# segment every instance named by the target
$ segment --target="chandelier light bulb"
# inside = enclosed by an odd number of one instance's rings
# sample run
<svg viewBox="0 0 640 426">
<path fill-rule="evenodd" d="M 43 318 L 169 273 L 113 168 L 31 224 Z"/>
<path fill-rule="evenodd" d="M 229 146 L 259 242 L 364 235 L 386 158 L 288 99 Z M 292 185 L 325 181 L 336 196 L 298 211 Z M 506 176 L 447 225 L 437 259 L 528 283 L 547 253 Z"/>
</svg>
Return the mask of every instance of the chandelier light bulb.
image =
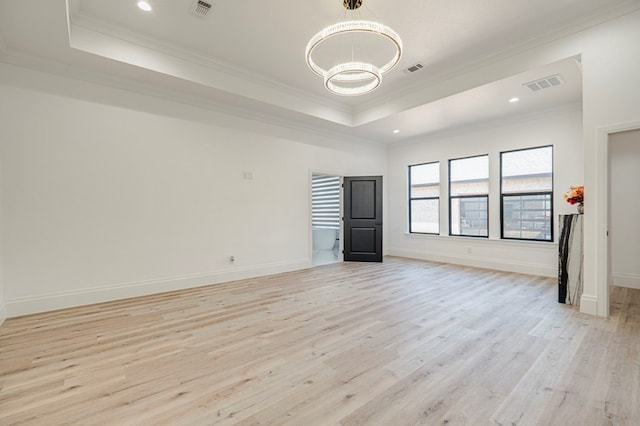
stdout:
<svg viewBox="0 0 640 426">
<path fill-rule="evenodd" d="M 144 11 L 148 12 L 152 10 L 152 8 L 150 4 L 146 1 L 142 0 L 144 1 L 139 1 L 137 4 L 138 8 L 139 8 Z"/>
</svg>

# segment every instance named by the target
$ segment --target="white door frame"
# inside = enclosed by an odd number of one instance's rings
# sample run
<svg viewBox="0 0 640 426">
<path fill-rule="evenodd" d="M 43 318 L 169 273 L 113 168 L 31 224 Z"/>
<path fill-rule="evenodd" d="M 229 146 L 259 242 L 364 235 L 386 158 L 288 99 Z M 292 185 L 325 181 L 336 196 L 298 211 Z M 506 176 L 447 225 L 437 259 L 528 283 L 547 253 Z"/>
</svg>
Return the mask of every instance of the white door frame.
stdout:
<svg viewBox="0 0 640 426">
<path fill-rule="evenodd" d="M 612 279 L 611 263 L 610 259 L 611 253 L 611 244 L 608 234 L 610 215 L 610 196 L 609 192 L 610 178 L 610 164 L 609 151 L 611 134 L 640 129 L 640 120 L 598 128 L 597 153 L 600 160 L 599 165 L 596 169 L 596 182 L 603 182 L 601 187 L 602 193 L 602 202 L 595 205 L 596 235 L 596 260 L 597 266 L 596 279 L 597 315 L 606 317 L 610 316 L 610 300 L 609 296 Z"/>
</svg>

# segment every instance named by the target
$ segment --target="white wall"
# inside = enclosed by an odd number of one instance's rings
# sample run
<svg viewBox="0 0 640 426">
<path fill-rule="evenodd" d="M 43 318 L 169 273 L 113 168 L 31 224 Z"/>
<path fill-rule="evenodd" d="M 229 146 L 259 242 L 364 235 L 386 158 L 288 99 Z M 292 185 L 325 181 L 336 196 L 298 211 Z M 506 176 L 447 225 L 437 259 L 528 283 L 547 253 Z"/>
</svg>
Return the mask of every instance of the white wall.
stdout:
<svg viewBox="0 0 640 426">
<path fill-rule="evenodd" d="M 389 233 L 389 253 L 395 255 L 548 276 L 557 276 L 557 243 L 531 242 L 500 240 L 500 203 L 499 192 L 500 170 L 500 151 L 550 145 L 554 146 L 554 236 L 557 241 L 558 231 L 557 215 L 563 213 L 575 213 L 575 207 L 564 202 L 562 195 L 570 185 L 582 183 L 583 178 L 581 129 L 582 117 L 580 105 L 568 105 L 535 114 L 496 121 L 440 134 L 391 148 L 389 152 L 388 173 L 389 210 L 391 226 Z M 448 236 L 447 168 L 449 159 L 478 155 L 489 154 L 490 169 L 489 220 L 489 239 Z M 408 234 L 408 166 L 413 164 L 439 161 L 441 166 L 440 236 Z"/>
<path fill-rule="evenodd" d="M 69 81 L 0 65 L 0 158 L 3 223 L 0 232 L 4 256 L 4 295 L 10 315 L 143 292 L 149 289 L 190 285 L 245 274 L 299 267 L 305 254 L 266 256 L 242 253 L 238 261 L 252 260 L 246 265 L 224 265 L 220 257 L 232 243 L 224 230 L 225 239 L 217 239 L 214 249 L 198 235 L 182 240 L 180 229 L 172 229 L 160 244 L 157 259 L 182 259 L 179 250 L 192 244 L 197 260 L 182 267 L 177 263 L 153 269 L 148 258 L 126 258 L 123 265 L 115 263 L 125 255 L 108 251 L 99 243 L 115 248 L 108 235 L 125 236 L 125 243 L 116 247 L 128 255 L 153 245 L 143 238 L 155 235 L 151 230 L 167 228 L 172 215 L 182 214 L 179 203 L 167 201 L 165 195 L 218 212 L 213 200 L 203 201 L 201 193 L 232 197 L 239 192 L 253 194 L 270 182 L 278 182 L 299 197 L 302 188 L 269 168 L 266 177 L 258 166 L 263 163 L 253 152 L 266 152 L 269 164 L 281 164 L 297 178 L 300 168 L 306 168 L 306 181 L 312 170 L 338 174 L 379 174 L 385 170 L 384 153 L 377 149 L 361 149 L 338 138 L 278 127 L 262 119 L 252 120 L 191 108 L 156 99 L 75 81 Z M 517 52 L 506 52 L 441 84 L 494 79 L 581 54 L 583 67 L 583 137 L 585 202 L 585 226 L 584 291 L 580 306 L 581 312 L 608 315 L 607 210 L 607 167 L 608 133 L 640 127 L 640 85 L 634 83 L 640 73 L 640 10 L 558 40 L 533 40 Z M 202 179 L 245 170 L 249 165 L 259 177 L 251 183 L 230 179 L 228 189 L 212 184 L 213 189 L 201 186 Z M 195 150 L 213 157 L 209 143 L 221 152 L 234 154 L 228 162 L 215 157 L 208 163 L 198 156 L 195 168 L 186 167 Z M 87 148 L 95 145 L 97 153 L 116 166 L 120 174 L 98 176 L 92 167 L 107 169 Z M 168 170 L 180 177 L 162 191 L 153 184 L 153 175 Z M 405 227 L 406 217 L 388 211 L 386 223 L 395 228 L 392 246 L 398 245 L 398 229 Z M 401 187 L 402 206 L 406 204 L 406 187 L 393 183 L 386 186 L 390 206 L 398 199 L 397 189 Z M 69 277 L 59 274 L 73 268 L 53 263 L 49 255 L 81 266 Z M 18 186 L 34 192 L 15 206 L 14 177 Z M 148 215 L 159 210 L 135 205 L 138 199 L 166 207 L 148 223 Z M 47 131 L 35 132 L 36 119 L 57 115 L 57 121 L 47 119 Z M 302 155 L 300 165 L 281 160 L 283 151 Z M 295 240 L 295 246 L 305 246 L 299 239 L 309 240 L 308 231 L 302 237 L 287 231 L 284 238 Z M 107 204 L 108 197 L 140 207 L 134 215 L 120 203 Z M 105 211 L 78 202 L 78 194 L 109 209 Z M 36 174 L 27 176 L 12 160 L 27 157 L 26 169 Z M 98 259 L 75 243 L 85 242 L 106 259 Z M 106 265 L 91 275 L 85 261 Z M 209 220 L 210 216 L 193 211 L 186 216 L 190 219 Z M 309 209 L 297 200 L 288 200 L 287 208 Z M 117 140 L 108 150 L 109 135 L 127 139 L 129 145 Z M 97 219 L 110 219 L 105 230 L 93 226 Z M 54 154 L 55 164 L 41 157 L 40 149 Z M 165 276 L 181 269 L 189 269 L 188 276 Z M 58 152 L 45 143 L 57 144 L 69 152 Z M 175 145 L 177 136 L 189 149 L 181 150 Z M 209 221 L 203 232 L 220 230 Z M 155 137 L 160 152 L 155 156 L 151 139 Z M 278 225 L 281 211 L 271 211 Z M 552 251 L 544 249 L 538 258 L 550 256 Z M 121 122 L 133 127 L 114 130 Z M 72 232 L 66 235 L 59 226 L 68 226 Z M 66 120 L 67 127 L 55 126 L 59 120 Z M 36 239 L 43 246 L 27 247 Z M 63 236 L 67 245 L 51 238 Z M 556 180 L 559 192 L 567 186 Z M 42 265 L 27 261 L 44 258 Z M 301 228 L 300 224 L 287 225 L 286 229 Z M 246 210 L 247 202 L 240 201 L 240 210 Z M 6 147 L 11 146 L 10 159 L 5 155 Z M 314 145 L 297 146 L 295 140 Z M 422 243 L 410 250 L 423 251 Z M 52 211 L 32 210 L 40 206 Z M 98 235 L 87 235 L 83 227 Z M 101 133 L 90 133 L 91 128 L 99 129 Z M 95 187 L 102 196 L 91 194 Z M 185 193 L 179 192 L 182 187 L 191 188 Z M 89 122 L 74 120 L 74 115 Z M 537 261 L 531 269 L 541 266 Z M 24 280 L 27 291 L 21 289 Z"/>
<path fill-rule="evenodd" d="M 139 295 L 303 268 L 310 266 L 310 174 L 317 169 L 341 175 L 385 175 L 387 154 L 383 148 L 372 146 L 365 150 L 356 144 L 243 119 L 35 72 L 3 66 L 3 81 L 12 81 L 10 86 L 0 86 L 1 171 L 3 204 L 2 241 L 4 256 L 5 297 L 9 316 Z M 48 88 L 49 93 L 29 88 L 30 80 Z M 82 99 L 59 95 L 63 93 L 78 93 Z M 90 97 L 109 100 L 109 104 L 90 101 Z M 243 172 L 252 172 L 253 180 L 243 179 Z M 229 255 L 235 255 L 235 264 L 229 263 Z"/>
<path fill-rule="evenodd" d="M 609 200 L 611 216 L 610 220 L 609 237 L 611 241 L 611 252 L 613 279 L 616 285 L 635 288 L 640 288 L 640 264 L 638 260 L 640 256 L 640 222 L 638 218 L 640 211 L 640 130 L 614 133 L 609 140 L 610 195 Z"/>
</svg>

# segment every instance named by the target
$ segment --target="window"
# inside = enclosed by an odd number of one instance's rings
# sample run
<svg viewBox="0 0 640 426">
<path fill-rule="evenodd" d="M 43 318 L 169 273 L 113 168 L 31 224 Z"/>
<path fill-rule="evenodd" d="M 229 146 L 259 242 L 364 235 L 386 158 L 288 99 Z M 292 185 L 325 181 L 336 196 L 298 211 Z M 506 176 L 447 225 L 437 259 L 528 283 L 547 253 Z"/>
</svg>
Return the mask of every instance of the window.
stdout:
<svg viewBox="0 0 640 426">
<path fill-rule="evenodd" d="M 340 177 L 336 176 L 332 176 L 313 174 L 312 177 L 312 227 L 317 228 L 321 228 L 340 229 L 341 220 L 340 211 L 340 194 L 341 184 Z"/>
<path fill-rule="evenodd" d="M 489 160 L 488 155 L 477 156 L 459 159 L 449 160 L 449 213 L 450 235 L 465 236 L 488 237 L 488 204 L 489 182 Z"/>
<path fill-rule="evenodd" d="M 504 152 L 501 153 L 501 223 L 503 239 L 515 239 L 549 241 L 553 241 L 553 229 L 552 225 L 553 211 L 553 150 L 552 146 L 543 147 Z"/>
<path fill-rule="evenodd" d="M 440 183 L 440 171 L 439 162 L 409 166 L 410 209 L 409 209 L 410 221 L 409 233 L 418 233 L 439 234 L 439 205 Z"/>
</svg>

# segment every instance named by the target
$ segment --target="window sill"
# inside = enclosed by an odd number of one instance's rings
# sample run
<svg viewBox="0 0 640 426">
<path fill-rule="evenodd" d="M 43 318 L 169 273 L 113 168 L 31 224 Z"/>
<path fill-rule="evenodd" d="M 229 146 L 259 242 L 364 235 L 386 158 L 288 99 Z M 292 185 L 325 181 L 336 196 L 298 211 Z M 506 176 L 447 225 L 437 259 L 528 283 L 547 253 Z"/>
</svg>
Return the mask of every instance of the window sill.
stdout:
<svg viewBox="0 0 640 426">
<path fill-rule="evenodd" d="M 405 232 L 405 236 L 410 238 L 427 239 L 438 241 L 448 242 L 459 241 L 465 244 L 476 244 L 480 246 L 485 244 L 496 245 L 507 245 L 515 247 L 535 247 L 542 248 L 557 247 L 558 245 L 557 241 L 550 242 L 544 241 L 536 241 L 518 240 L 494 238 L 462 236 L 454 236 L 430 234 L 422 234 Z"/>
</svg>

